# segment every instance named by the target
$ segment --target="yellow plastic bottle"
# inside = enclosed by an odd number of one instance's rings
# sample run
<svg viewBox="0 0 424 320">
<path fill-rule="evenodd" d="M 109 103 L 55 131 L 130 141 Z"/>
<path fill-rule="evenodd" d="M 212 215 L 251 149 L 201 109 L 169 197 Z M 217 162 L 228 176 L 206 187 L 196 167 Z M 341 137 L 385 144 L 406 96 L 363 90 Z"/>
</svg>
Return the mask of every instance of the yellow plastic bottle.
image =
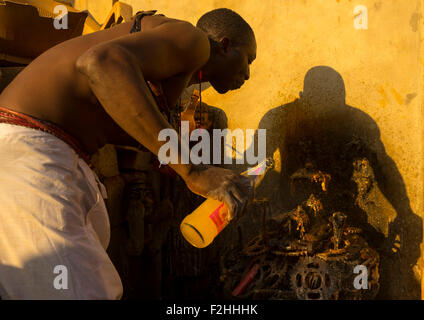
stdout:
<svg viewBox="0 0 424 320">
<path fill-rule="evenodd" d="M 228 218 L 228 209 L 224 203 L 213 199 L 207 199 L 195 210 L 184 218 L 180 226 L 181 233 L 188 242 L 195 247 L 199 248 L 203 248 L 209 245 L 220 232 L 227 226 L 230 221 Z M 267 158 L 256 166 L 246 171 L 241 174 L 251 179 L 252 186 L 256 187 L 262 179 L 267 171 L 273 166 L 273 158 Z"/>
</svg>

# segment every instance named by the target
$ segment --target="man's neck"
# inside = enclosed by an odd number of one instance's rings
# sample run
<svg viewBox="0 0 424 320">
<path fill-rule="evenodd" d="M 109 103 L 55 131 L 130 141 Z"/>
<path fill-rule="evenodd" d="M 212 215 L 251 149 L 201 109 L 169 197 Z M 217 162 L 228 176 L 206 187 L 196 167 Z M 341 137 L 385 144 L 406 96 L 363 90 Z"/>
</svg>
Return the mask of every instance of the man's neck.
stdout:
<svg viewBox="0 0 424 320">
<path fill-rule="evenodd" d="M 216 44 L 211 38 L 209 38 L 210 44 L 210 54 L 209 59 L 205 65 L 194 73 L 188 85 L 188 86 L 199 83 L 200 82 L 207 82 L 209 81 L 208 76 L 209 72 L 208 71 L 213 69 L 213 62 L 211 65 L 211 58 L 213 54 Z M 200 80 L 199 74 L 201 71 L 201 78 Z"/>
</svg>

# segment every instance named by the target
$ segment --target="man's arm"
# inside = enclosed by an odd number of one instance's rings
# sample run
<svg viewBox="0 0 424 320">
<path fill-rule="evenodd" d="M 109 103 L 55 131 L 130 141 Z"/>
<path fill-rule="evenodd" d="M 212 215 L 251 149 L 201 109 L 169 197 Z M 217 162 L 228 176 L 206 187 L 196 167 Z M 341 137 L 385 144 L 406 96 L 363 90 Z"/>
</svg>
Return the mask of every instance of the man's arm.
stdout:
<svg viewBox="0 0 424 320">
<path fill-rule="evenodd" d="M 196 49 L 209 44 L 202 43 L 201 35 L 197 33 L 185 37 L 179 48 L 176 39 L 171 38 L 177 27 L 171 28 L 165 24 L 153 30 L 129 35 L 101 44 L 90 49 L 79 58 L 76 65 L 78 70 L 87 76 L 92 90 L 106 111 L 122 129 L 156 155 L 164 142 L 157 141 L 160 130 L 171 127 L 160 112 L 152 95 L 145 80 L 162 80 L 178 74 L 184 73 L 188 75 L 200 67 L 208 58 L 207 48 Z M 188 174 L 189 166 L 185 165 L 173 168 L 184 178 Z M 187 49 L 182 46 L 197 46 L 188 54 L 184 54 Z M 188 26 L 182 26 L 180 31 L 187 32 Z"/>
<path fill-rule="evenodd" d="M 91 89 L 106 111 L 119 126 L 136 140 L 156 155 L 161 147 L 165 142 L 158 140 L 159 132 L 164 129 L 172 128 L 160 112 L 145 80 L 162 80 L 177 75 L 187 75 L 187 83 L 192 74 L 203 66 L 209 58 L 209 42 L 206 35 L 186 22 L 180 23 L 166 23 L 154 29 L 122 37 L 96 46 L 90 49 L 79 58 L 76 64 L 77 70 L 87 76 Z M 179 146 L 174 146 L 178 150 L 179 164 L 169 164 L 184 180 L 192 192 L 207 197 L 211 197 L 225 202 L 231 211 L 231 216 L 238 215 L 247 201 L 246 197 L 241 190 L 240 177 L 229 170 L 207 166 L 197 166 L 181 164 L 181 155 Z"/>
</svg>

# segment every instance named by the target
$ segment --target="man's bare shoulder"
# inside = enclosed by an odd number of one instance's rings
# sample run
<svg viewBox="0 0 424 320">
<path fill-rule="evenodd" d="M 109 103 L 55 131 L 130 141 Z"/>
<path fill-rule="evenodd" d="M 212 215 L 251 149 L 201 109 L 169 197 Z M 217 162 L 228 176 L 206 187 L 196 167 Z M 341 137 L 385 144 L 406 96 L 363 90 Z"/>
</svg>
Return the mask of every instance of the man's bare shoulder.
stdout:
<svg viewBox="0 0 424 320">
<path fill-rule="evenodd" d="M 176 75 L 191 74 L 199 69 L 208 61 L 210 54 L 210 45 L 208 37 L 205 33 L 188 22 L 180 20 L 163 18 L 145 17 L 147 21 L 142 22 L 141 31 L 124 36 L 105 42 L 93 47 L 82 55 L 76 63 L 77 69 L 86 74 L 88 73 L 85 67 L 91 67 L 104 64 L 106 58 L 129 61 L 138 65 L 146 79 L 151 80 L 161 80 L 169 78 Z"/>
<path fill-rule="evenodd" d="M 184 51 L 188 51 L 190 57 L 192 52 L 192 54 L 200 56 L 207 56 L 209 59 L 210 47 L 208 36 L 201 30 L 188 21 L 165 17 L 163 16 L 153 16 L 146 20 L 146 27 L 145 32 L 150 30 L 154 32 L 158 35 L 170 40 L 175 43 L 176 46 Z"/>
</svg>

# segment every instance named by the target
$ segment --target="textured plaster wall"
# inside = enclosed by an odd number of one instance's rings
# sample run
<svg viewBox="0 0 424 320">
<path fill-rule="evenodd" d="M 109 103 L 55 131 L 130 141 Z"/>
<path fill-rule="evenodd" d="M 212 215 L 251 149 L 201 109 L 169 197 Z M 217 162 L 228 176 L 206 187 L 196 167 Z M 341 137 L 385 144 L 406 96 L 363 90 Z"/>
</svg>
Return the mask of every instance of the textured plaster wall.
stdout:
<svg viewBox="0 0 424 320">
<path fill-rule="evenodd" d="M 345 104 L 359 110 L 366 120 L 361 122 L 362 116 L 353 119 L 354 124 L 367 126 L 375 132 L 369 137 L 368 146 L 377 153 L 385 180 L 378 182 L 386 184 L 376 197 L 384 217 L 378 218 L 368 217 L 389 238 L 390 227 L 396 219 L 400 218 L 400 233 L 407 234 L 408 241 L 401 237 L 401 255 L 389 259 L 401 259 L 398 268 L 390 273 L 390 281 L 385 286 L 388 297 L 420 298 L 419 281 L 421 276 L 418 258 L 422 239 L 423 193 L 423 140 L 422 73 L 424 61 L 421 45 L 422 41 L 422 15 L 423 9 L 421 0 L 360 0 L 327 0 L 266 0 L 259 2 L 255 0 L 234 1 L 230 0 L 175 1 L 167 0 L 127 0 L 123 2 L 133 5 L 134 11 L 155 9 L 168 16 L 186 20 L 194 24 L 202 14 L 214 8 L 225 7 L 233 9 L 246 19 L 255 31 L 258 45 L 257 58 L 251 68 L 251 79 L 239 90 L 222 95 L 217 94 L 212 88 L 205 91 L 203 98 L 208 104 L 224 109 L 228 117 L 230 128 L 257 128 L 263 118 L 271 109 L 289 104 L 299 98 L 299 92 L 304 90 L 304 78 L 308 71 L 317 66 L 326 66 L 330 68 L 315 69 L 322 73 L 314 80 L 329 84 L 325 86 L 309 84 L 309 89 L 320 101 L 322 113 L 330 112 L 326 105 L 336 105 L 345 85 Z M 75 0 L 75 8 L 88 9 L 98 21 L 103 22 L 111 7 L 111 0 L 101 1 Z M 368 10 L 368 30 L 358 30 L 354 28 L 354 9 L 356 5 L 365 5 Z M 285 150 L 278 150 L 275 159 L 284 158 Z M 332 79 L 326 81 L 326 77 L 337 77 L 337 72 L 343 81 Z M 284 168 L 278 160 L 278 170 L 283 172 Z M 349 120 L 342 117 L 336 118 L 342 123 Z M 331 91 L 332 82 L 336 86 L 333 91 L 333 97 Z M 324 116 L 321 121 L 329 120 Z"/>
<path fill-rule="evenodd" d="M 81 10 L 88 10 L 90 13 L 98 23 L 102 24 L 105 20 L 112 7 L 112 0 L 71 0 L 73 1 L 73 5 L 76 9 Z"/>
</svg>

